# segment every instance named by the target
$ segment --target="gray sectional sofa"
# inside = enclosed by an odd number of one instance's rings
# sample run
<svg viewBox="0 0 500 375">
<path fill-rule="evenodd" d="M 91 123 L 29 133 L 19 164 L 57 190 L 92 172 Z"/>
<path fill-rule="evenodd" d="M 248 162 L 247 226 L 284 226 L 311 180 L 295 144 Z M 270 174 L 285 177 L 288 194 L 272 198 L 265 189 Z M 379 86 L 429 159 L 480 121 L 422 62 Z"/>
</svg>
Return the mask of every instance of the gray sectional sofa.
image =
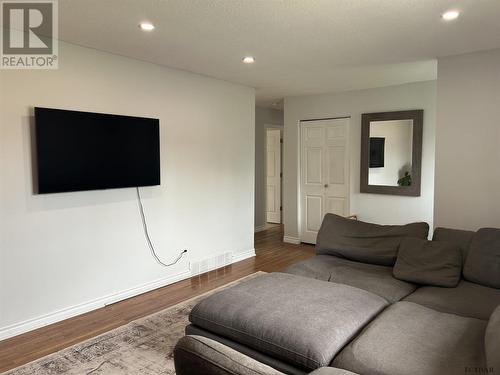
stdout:
<svg viewBox="0 0 500 375">
<path fill-rule="evenodd" d="M 349 220 L 329 213 L 324 219 L 317 241 L 315 257 L 292 266 L 283 272 L 263 275 L 241 283 L 208 297 L 193 308 L 185 336 L 175 348 L 174 355 L 177 374 L 246 374 L 385 375 L 419 375 L 500 374 L 500 229 L 487 228 L 474 232 L 440 228 L 435 230 L 432 241 L 427 241 L 428 224 L 416 223 L 400 226 L 384 226 Z"/>
</svg>

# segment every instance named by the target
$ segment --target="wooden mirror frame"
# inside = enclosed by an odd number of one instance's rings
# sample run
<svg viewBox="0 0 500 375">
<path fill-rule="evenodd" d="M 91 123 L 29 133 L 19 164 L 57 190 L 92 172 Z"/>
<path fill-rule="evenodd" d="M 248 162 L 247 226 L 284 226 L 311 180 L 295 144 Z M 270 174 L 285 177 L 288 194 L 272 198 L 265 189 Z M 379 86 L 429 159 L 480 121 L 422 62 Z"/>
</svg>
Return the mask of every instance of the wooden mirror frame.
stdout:
<svg viewBox="0 0 500 375">
<path fill-rule="evenodd" d="M 366 193 L 411 196 L 421 196 L 421 175 L 422 153 L 423 131 L 423 110 L 410 110 L 405 111 L 370 113 L 362 114 L 361 147 L 360 193 Z M 369 159 L 370 137 L 370 123 L 376 121 L 391 121 L 393 120 L 413 120 L 412 158 L 412 169 L 411 173 L 412 181 L 412 186 L 397 186 L 369 185 Z"/>
</svg>

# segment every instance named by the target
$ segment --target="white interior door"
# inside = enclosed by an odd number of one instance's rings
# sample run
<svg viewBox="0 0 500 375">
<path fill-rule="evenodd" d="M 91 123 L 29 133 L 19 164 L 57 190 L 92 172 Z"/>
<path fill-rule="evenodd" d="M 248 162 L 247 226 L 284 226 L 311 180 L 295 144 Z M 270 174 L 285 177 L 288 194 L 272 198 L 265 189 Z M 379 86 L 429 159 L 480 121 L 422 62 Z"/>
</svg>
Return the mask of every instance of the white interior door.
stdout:
<svg viewBox="0 0 500 375">
<path fill-rule="evenodd" d="M 301 181 L 300 185 L 301 241 L 315 244 L 318 231 L 326 213 L 333 213 L 344 216 L 349 216 L 349 157 L 348 144 L 349 118 L 324 120 L 301 122 Z"/>
<path fill-rule="evenodd" d="M 266 168 L 267 172 L 266 183 L 266 221 L 272 223 L 281 223 L 281 140 L 280 142 L 281 134 L 280 129 L 267 129 L 266 134 L 267 141 L 266 160 Z"/>
</svg>

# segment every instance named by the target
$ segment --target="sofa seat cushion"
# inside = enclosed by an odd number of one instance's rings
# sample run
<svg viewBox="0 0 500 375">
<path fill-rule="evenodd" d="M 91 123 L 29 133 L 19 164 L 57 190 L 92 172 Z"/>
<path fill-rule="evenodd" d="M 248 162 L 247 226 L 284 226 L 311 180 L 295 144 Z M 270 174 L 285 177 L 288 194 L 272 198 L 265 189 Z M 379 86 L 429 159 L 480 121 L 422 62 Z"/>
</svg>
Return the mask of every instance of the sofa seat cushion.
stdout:
<svg viewBox="0 0 500 375">
<path fill-rule="evenodd" d="M 479 285 L 462 280 L 456 288 L 428 287 L 421 287 L 404 299 L 405 301 L 417 303 L 424 306 L 443 312 L 456 314 L 462 316 L 488 320 L 493 311 L 500 303 L 500 290 Z"/>
<path fill-rule="evenodd" d="M 198 303 L 192 310 L 189 318 L 192 324 L 287 362 L 297 367 L 310 371 L 329 364 L 335 355 L 368 323 L 383 309 L 388 305 L 387 301 L 380 297 L 364 290 L 341 284 L 327 283 L 318 280 L 282 273 L 272 273 L 255 278 L 219 292 Z"/>
<path fill-rule="evenodd" d="M 336 256 L 347 259 L 367 263 L 388 266 L 394 265 L 401 239 L 405 237 L 415 237 L 427 240 L 429 228 L 428 224 L 423 222 L 403 225 L 380 225 L 344 218 L 344 217 L 328 213 L 324 218 L 317 237 L 316 248 L 317 254 L 330 255 Z"/>
<path fill-rule="evenodd" d="M 288 267 L 284 272 L 327 281 L 349 285 L 369 291 L 382 297 L 392 303 L 400 300 L 412 292 L 416 289 L 416 285 L 403 281 L 399 280 L 393 277 L 392 267 L 381 266 L 357 262 L 326 255 L 318 255 L 307 260 Z"/>
<path fill-rule="evenodd" d="M 466 373 L 465 368 L 485 368 L 484 337 L 487 322 L 479 319 L 462 317 L 452 314 L 443 313 L 409 302 L 398 302 L 387 309 L 365 328 L 361 334 L 347 346 L 342 351 L 333 362 L 334 366 L 362 374 L 379 375 L 454 375 Z"/>
</svg>

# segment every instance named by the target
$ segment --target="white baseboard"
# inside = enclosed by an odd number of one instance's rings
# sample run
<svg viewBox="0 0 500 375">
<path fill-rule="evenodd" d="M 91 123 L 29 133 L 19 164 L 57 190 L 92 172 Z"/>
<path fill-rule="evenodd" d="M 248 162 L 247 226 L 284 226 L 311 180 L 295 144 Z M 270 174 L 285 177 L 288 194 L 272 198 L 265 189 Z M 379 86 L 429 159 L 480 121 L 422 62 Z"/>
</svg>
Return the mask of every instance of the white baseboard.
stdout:
<svg viewBox="0 0 500 375">
<path fill-rule="evenodd" d="M 0 328 L 0 340 L 2 340 L 36 329 L 82 314 L 131 297 L 162 287 L 190 277 L 191 273 L 187 270 L 180 273 L 166 277 L 131 288 L 126 290 L 111 294 L 89 301 L 34 318 Z"/>
<path fill-rule="evenodd" d="M 190 270 L 186 270 L 177 274 L 169 276 L 128 289 L 76 305 L 62 309 L 34 318 L 0 328 L 0 340 L 2 340 L 28 332 L 48 325 L 86 313 L 91 311 L 144 293 L 189 278 L 193 276 Z M 255 249 L 237 253 L 233 257 L 233 263 L 255 256 Z"/>
<path fill-rule="evenodd" d="M 246 251 L 237 253 L 233 255 L 233 263 L 241 261 L 255 256 L 255 249 L 251 249 Z"/>
<path fill-rule="evenodd" d="M 296 237 L 288 236 L 284 236 L 283 238 L 283 242 L 287 243 L 296 244 L 300 244 L 301 242 L 300 238 Z"/>
<path fill-rule="evenodd" d="M 254 232 L 256 233 L 266 230 L 266 226 L 265 224 L 263 225 L 257 226 L 254 228 Z"/>
</svg>

